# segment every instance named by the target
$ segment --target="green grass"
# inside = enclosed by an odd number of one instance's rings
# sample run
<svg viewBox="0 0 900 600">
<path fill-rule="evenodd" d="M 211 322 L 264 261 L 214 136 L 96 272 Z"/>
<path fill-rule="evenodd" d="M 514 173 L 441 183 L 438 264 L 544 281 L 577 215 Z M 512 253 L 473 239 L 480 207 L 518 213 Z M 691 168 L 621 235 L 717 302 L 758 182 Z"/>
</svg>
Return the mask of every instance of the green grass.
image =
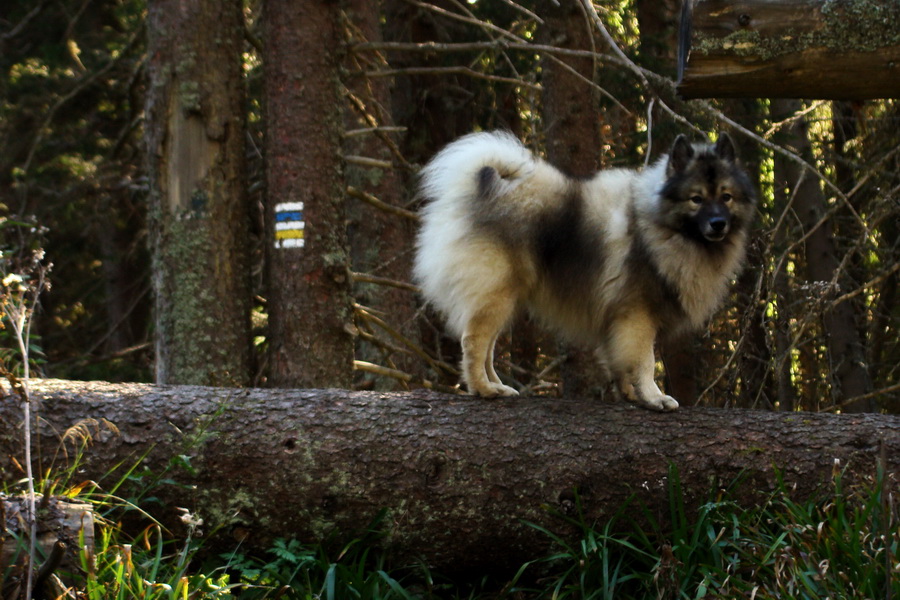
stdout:
<svg viewBox="0 0 900 600">
<path fill-rule="evenodd" d="M 374 521 L 367 531 L 336 536 L 311 545 L 288 539 L 277 540 L 267 552 L 254 554 L 239 548 L 209 548 L 197 528 L 201 525 L 186 514 L 188 534 L 177 538 L 165 532 L 152 518 L 154 486 L 174 484 L 178 469 L 190 468 L 175 458 L 166 472 L 157 476 L 132 468 L 119 477 L 110 477 L 110 488 L 131 500 L 123 500 L 90 484 L 66 488 L 62 476 L 42 482 L 42 491 L 78 497 L 94 504 L 98 518 L 94 553 L 81 552 L 77 570 L 66 577 L 76 587 L 69 597 L 93 600 L 123 599 L 264 599 L 383 600 L 406 599 L 533 600 L 727 599 L 900 599 L 900 504 L 892 474 L 879 473 L 875 479 L 847 484 L 841 471 L 836 468 L 830 486 L 813 499 L 795 502 L 783 483 L 760 506 L 742 507 L 735 503 L 726 489 L 693 513 L 687 509 L 677 469 L 670 469 L 668 514 L 660 521 L 634 501 L 602 523 L 588 523 L 581 514 L 579 500 L 575 516 L 554 515 L 557 526 L 528 525 L 552 541 L 553 551 L 497 581 L 459 584 L 439 578 L 422 565 L 396 566 L 381 548 L 381 520 Z M 136 536 L 129 536 L 119 524 L 119 517 L 140 510 L 148 525 Z M 1 598 L 7 599 L 17 577 L 14 558 L 0 573 Z M 558 532 L 574 529 L 579 534 L 573 539 Z"/>
</svg>

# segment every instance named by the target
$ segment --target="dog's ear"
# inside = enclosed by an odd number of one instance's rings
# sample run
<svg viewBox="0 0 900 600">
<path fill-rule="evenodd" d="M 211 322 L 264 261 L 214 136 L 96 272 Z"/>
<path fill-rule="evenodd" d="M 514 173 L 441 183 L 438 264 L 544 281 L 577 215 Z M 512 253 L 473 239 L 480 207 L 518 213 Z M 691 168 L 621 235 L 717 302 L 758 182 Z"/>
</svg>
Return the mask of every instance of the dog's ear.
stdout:
<svg viewBox="0 0 900 600">
<path fill-rule="evenodd" d="M 684 135 L 680 134 L 676 139 L 671 150 L 667 170 L 669 176 L 684 172 L 694 155 L 694 150 L 692 146 Z"/>
<path fill-rule="evenodd" d="M 721 133 L 715 145 L 715 153 L 717 157 L 728 162 L 734 163 L 737 159 L 736 150 L 733 142 L 730 136 L 726 133 Z"/>
</svg>

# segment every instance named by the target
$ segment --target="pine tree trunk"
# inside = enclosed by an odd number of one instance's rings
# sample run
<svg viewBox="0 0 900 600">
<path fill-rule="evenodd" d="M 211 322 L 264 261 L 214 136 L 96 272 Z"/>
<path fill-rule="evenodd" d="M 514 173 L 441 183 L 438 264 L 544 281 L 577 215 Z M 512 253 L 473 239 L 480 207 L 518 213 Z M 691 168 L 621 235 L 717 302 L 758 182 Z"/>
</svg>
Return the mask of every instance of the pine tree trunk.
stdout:
<svg viewBox="0 0 900 600">
<path fill-rule="evenodd" d="M 525 398 L 493 401 L 421 391 L 409 393 L 350 392 L 342 390 L 263 390 L 39 380 L 32 382 L 33 401 L 40 409 L 37 437 L 45 459 L 51 461 L 61 433 L 91 415 L 92 444 L 77 471 L 84 480 L 115 481 L 137 462 L 163 480 L 178 482 L 146 491 L 160 500 L 152 515 L 177 530 L 181 506 L 204 518 L 206 530 L 241 539 L 247 546 L 266 547 L 277 536 L 316 540 L 331 532 L 360 532 L 385 508 L 386 543 L 404 557 L 420 556 L 439 569 L 509 567 L 543 554 L 549 541 L 524 521 L 560 528 L 548 509 L 571 514 L 577 492 L 587 521 L 606 520 L 632 496 L 661 521 L 669 514 L 666 483 L 670 463 L 678 468 L 690 510 L 709 500 L 707 494 L 741 479 L 734 492 L 739 503 L 758 502 L 774 489 L 777 466 L 790 490 L 794 485 L 800 498 L 829 481 L 837 459 L 846 470 L 845 481 L 873 473 L 881 456 L 887 473 L 900 470 L 900 416 L 842 415 L 689 408 L 666 414 L 588 400 Z M 9 481 L 19 476 L 14 458 L 20 451 L 20 405 L 7 394 L 0 402 L 0 476 Z M 174 465 L 191 464 L 190 472 Z"/>
<path fill-rule="evenodd" d="M 829 301 L 839 295 L 841 282 L 846 278 L 838 271 L 841 261 L 838 256 L 833 233 L 834 228 L 830 218 L 821 223 L 825 215 L 825 199 L 818 180 L 792 163 L 791 176 L 788 182 L 795 195 L 793 207 L 808 236 L 805 244 L 806 274 L 809 284 L 820 288 L 810 290 L 811 299 L 824 302 L 820 307 L 829 363 L 821 368 L 821 372 L 830 373 L 833 400 L 844 404 L 843 410 L 850 412 L 867 412 L 875 410 L 874 398 L 852 401 L 856 397 L 864 396 L 872 389 L 863 344 L 852 308 L 848 301 L 833 306 Z M 791 125 L 788 135 L 790 145 L 809 161 L 812 157 L 806 121 L 801 118 Z M 773 103 L 773 116 L 777 120 L 796 113 L 800 106 L 799 101 L 778 100 Z M 834 280 L 838 288 L 831 287 Z"/>
<path fill-rule="evenodd" d="M 787 183 L 796 177 L 796 170 L 786 157 L 775 153 L 773 160 L 773 176 L 774 216 L 781 224 L 774 232 L 772 245 L 778 269 L 773 276 L 771 295 L 774 300 L 776 314 L 772 323 L 774 330 L 774 361 L 773 365 L 778 408 L 784 411 L 793 411 L 801 408 L 796 388 L 792 379 L 793 357 L 794 349 L 790 327 L 792 308 L 796 300 L 788 272 L 789 261 L 793 258 L 789 253 L 789 225 L 792 212 L 791 204 L 793 196 L 790 192 L 791 185 Z M 784 109 L 783 100 L 774 100 L 772 108 L 773 118 L 779 111 Z M 783 142 L 784 133 L 780 133 L 776 141 Z"/>
<path fill-rule="evenodd" d="M 390 78 L 366 77 L 365 72 L 371 65 L 384 66 L 380 53 L 364 52 L 348 55 L 347 70 L 355 75 L 347 78 L 347 90 L 351 96 L 345 117 L 348 133 L 343 143 L 344 154 L 380 161 L 383 165 L 347 165 L 345 177 L 349 184 L 391 206 L 404 208 L 414 186 L 414 181 L 404 181 L 403 162 L 398 146 L 401 137 L 394 129 Z M 353 271 L 399 282 L 409 281 L 416 222 L 375 207 L 355 198 L 348 208 L 349 238 Z M 388 316 L 390 324 L 400 335 L 413 342 L 419 341 L 415 294 L 402 288 L 357 280 L 354 298 L 366 307 Z M 355 357 L 424 378 L 424 362 L 418 357 L 390 349 L 402 345 L 369 320 L 363 319 L 357 322 L 365 337 L 369 334 L 380 340 L 387 340 L 389 344 L 359 343 Z M 352 26 L 355 42 L 378 42 L 382 40 L 380 3 L 369 0 L 349 0 L 345 5 L 345 12 Z M 369 381 L 378 389 L 397 389 L 397 380 L 380 380 L 376 378 Z"/>
<path fill-rule="evenodd" d="M 219 385 L 242 385 L 249 382 L 250 302 L 247 237 L 248 225 L 244 163 L 245 125 L 241 54 L 243 39 L 242 2 L 235 0 L 204 2 L 197 0 L 152 0 L 148 5 L 148 71 L 146 136 L 150 193 L 150 220 L 156 319 L 156 380 L 160 383 Z"/>
<path fill-rule="evenodd" d="M 264 8 L 265 50 L 264 54 L 267 131 L 266 137 L 267 233 L 270 384 L 277 386 L 351 386 L 353 349 L 349 264 L 345 220 L 345 196 L 340 149 L 344 100 L 338 75 L 340 40 L 336 30 L 340 4 L 326 0 L 270 0 Z"/>
<path fill-rule="evenodd" d="M 565 173 L 578 177 L 590 177 L 600 168 L 602 143 L 597 92 L 589 84 L 595 81 L 597 66 L 593 58 L 571 57 L 559 58 L 548 55 L 542 61 L 542 110 L 547 160 Z M 578 3 L 555 3 L 548 0 L 538 4 L 543 23 L 537 32 L 540 43 L 568 49 L 587 50 L 596 49 L 592 35 L 593 29 Z M 559 350 L 567 356 L 561 367 L 563 395 L 571 397 L 602 394 L 607 383 L 591 348 L 562 343 Z"/>
</svg>

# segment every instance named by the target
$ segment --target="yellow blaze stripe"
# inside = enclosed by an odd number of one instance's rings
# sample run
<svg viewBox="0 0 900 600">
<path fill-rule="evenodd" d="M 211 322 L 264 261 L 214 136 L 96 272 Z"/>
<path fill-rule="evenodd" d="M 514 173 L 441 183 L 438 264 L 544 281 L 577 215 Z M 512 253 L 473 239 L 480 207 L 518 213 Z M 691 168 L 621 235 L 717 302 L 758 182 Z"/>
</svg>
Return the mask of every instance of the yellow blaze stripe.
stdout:
<svg viewBox="0 0 900 600">
<path fill-rule="evenodd" d="M 304 230 L 282 230 L 275 232 L 275 239 L 300 239 L 304 238 Z"/>
</svg>

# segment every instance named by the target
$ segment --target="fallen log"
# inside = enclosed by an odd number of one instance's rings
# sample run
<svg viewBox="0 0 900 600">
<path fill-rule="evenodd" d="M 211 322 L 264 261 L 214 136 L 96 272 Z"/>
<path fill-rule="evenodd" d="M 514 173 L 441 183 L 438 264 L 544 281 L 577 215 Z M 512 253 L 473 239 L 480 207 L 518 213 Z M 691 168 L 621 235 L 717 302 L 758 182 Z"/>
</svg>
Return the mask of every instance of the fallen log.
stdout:
<svg viewBox="0 0 900 600">
<path fill-rule="evenodd" d="M 92 549 L 94 544 L 94 529 L 93 510 L 90 504 L 66 498 L 36 495 L 36 524 L 37 542 L 43 556 L 49 556 L 54 546 L 60 542 L 66 544 L 70 560 L 82 548 Z M 8 497 L 0 493 L 0 524 L 3 528 L 0 532 L 0 552 L 4 556 L 11 556 L 27 546 L 27 539 L 29 534 L 27 500 L 25 496 Z"/>
<path fill-rule="evenodd" d="M 93 509 L 90 504 L 60 497 L 37 495 L 35 505 L 36 512 L 35 525 L 37 558 L 34 582 L 35 597 L 69 598 L 66 587 L 58 577 L 57 571 L 75 572 L 80 565 L 79 554 L 83 548 L 90 554 L 94 548 L 94 528 Z M 0 576 L 0 598 L 17 598 L 24 593 L 26 571 L 29 561 L 29 537 L 30 533 L 29 504 L 27 497 L 21 496 L 8 497 L 0 492 L 0 575 L 9 574 L 9 581 Z"/>
<path fill-rule="evenodd" d="M 688 507 L 705 502 L 709 491 L 742 479 L 735 492 L 741 502 L 757 502 L 775 487 L 776 466 L 801 497 L 830 482 L 836 459 L 847 470 L 846 478 L 872 476 L 880 459 L 891 473 L 900 469 L 900 417 L 874 414 L 843 415 L 690 408 L 662 415 L 619 403 L 541 398 L 487 400 L 422 391 L 407 393 L 354 392 L 338 390 L 236 389 L 43 380 L 32 382 L 33 401 L 39 413 L 35 434 L 46 458 L 65 432 L 83 421 L 115 424 L 92 429 L 92 444 L 78 469 L 81 476 L 101 483 L 118 480 L 107 473 L 139 462 L 151 472 L 179 482 L 152 491 L 165 505 L 153 515 L 170 526 L 177 527 L 183 506 L 205 521 L 204 529 L 231 535 L 252 546 L 265 547 L 277 536 L 316 541 L 332 531 L 361 531 L 385 508 L 385 543 L 404 556 L 420 556 L 437 568 L 449 569 L 519 564 L 544 552 L 549 541 L 523 520 L 555 528 L 558 522 L 547 510 L 572 511 L 576 492 L 587 520 L 609 518 L 632 495 L 663 520 L 668 513 L 666 482 L 670 462 L 679 469 Z M 21 416 L 19 399 L 7 392 L 0 405 L 0 475 L 19 477 L 13 458 L 21 455 Z M 173 456 L 190 469 L 171 471 Z"/>
<path fill-rule="evenodd" d="M 677 91 L 684 98 L 727 97 L 810 98 L 855 100 L 900 97 L 900 31 L 897 27 L 900 6 L 895 2 L 804 0 L 684 0 L 679 39 L 679 80 Z"/>
</svg>

